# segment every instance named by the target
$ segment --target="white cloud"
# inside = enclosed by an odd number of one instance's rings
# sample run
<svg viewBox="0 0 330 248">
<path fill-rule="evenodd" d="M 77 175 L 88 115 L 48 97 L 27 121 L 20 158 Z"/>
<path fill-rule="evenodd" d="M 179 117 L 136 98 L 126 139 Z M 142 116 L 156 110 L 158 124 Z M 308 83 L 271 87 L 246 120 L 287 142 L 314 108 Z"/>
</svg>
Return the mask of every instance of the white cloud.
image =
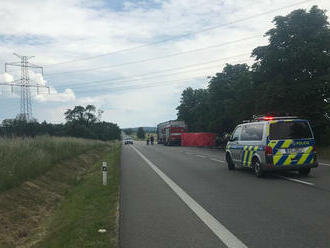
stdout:
<svg viewBox="0 0 330 248">
<path fill-rule="evenodd" d="M 44 89 L 40 94 L 36 94 L 35 97 L 36 100 L 40 102 L 65 102 L 74 101 L 76 98 L 74 93 L 72 89 L 66 89 L 61 93 L 58 92 L 54 89 L 56 88 L 52 88 L 51 87 L 49 95 Z"/>
<path fill-rule="evenodd" d="M 14 79 L 14 77 L 10 74 L 6 72 L 1 74 L 0 75 L 0 82 L 3 82 L 8 83 L 13 81 Z"/>
<path fill-rule="evenodd" d="M 41 73 L 37 73 L 31 70 L 29 72 L 30 84 L 37 86 L 30 88 L 33 98 L 39 102 L 65 102 L 74 101 L 76 98 L 73 90 L 69 88 L 65 89 L 62 93 L 58 92 L 54 87 L 48 86 L 46 81 Z M 14 86 L 12 90 L 10 85 L 6 86 L 4 85 L 0 85 L 0 91 L 1 95 L 8 97 L 6 98 L 18 97 L 19 95 L 20 87 Z M 0 82 L 10 83 L 14 81 L 14 75 L 18 80 L 20 75 L 18 73 L 10 74 L 6 72 L 0 75 Z M 41 87 L 37 87 L 38 84 Z"/>
<path fill-rule="evenodd" d="M 47 82 L 46 79 L 45 81 L 42 74 L 41 73 L 37 73 L 33 71 L 30 70 L 29 73 L 29 78 L 30 76 L 31 83 L 44 86 L 48 83 Z"/>
</svg>

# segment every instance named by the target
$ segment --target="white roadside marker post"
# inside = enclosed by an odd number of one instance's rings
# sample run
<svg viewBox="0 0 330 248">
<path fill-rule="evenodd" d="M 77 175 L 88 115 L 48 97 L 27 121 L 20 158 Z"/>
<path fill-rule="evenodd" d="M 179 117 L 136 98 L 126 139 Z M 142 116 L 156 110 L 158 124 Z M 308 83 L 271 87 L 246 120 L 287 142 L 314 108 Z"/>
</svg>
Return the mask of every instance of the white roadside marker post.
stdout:
<svg viewBox="0 0 330 248">
<path fill-rule="evenodd" d="M 103 185 L 107 185 L 107 162 L 103 162 L 102 165 L 102 169 L 103 181 Z"/>
</svg>

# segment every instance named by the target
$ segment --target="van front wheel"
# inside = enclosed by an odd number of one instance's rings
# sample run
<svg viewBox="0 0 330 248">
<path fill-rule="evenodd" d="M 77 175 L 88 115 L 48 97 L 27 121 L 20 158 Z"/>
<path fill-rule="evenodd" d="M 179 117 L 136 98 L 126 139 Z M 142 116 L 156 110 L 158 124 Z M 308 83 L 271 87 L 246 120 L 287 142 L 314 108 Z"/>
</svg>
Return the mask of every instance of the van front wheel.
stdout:
<svg viewBox="0 0 330 248">
<path fill-rule="evenodd" d="M 228 169 L 230 170 L 234 170 L 235 169 L 235 165 L 232 160 L 230 155 L 227 155 L 227 161 Z"/>
<path fill-rule="evenodd" d="M 254 170 L 256 176 L 259 177 L 259 178 L 264 176 L 264 172 L 261 165 L 260 161 L 257 159 L 255 159 L 254 164 L 253 166 Z"/>
</svg>

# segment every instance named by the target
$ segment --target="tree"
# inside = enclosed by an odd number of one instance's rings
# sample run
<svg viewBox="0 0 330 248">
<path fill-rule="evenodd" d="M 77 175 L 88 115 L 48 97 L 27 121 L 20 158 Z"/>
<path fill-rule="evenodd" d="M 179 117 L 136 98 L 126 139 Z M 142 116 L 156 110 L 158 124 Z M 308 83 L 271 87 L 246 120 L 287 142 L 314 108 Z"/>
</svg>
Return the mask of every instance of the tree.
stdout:
<svg viewBox="0 0 330 248">
<path fill-rule="evenodd" d="M 91 125 L 100 119 L 102 112 L 98 111 L 98 116 L 96 116 L 96 107 L 93 105 L 87 105 L 86 107 L 80 106 L 76 106 L 72 109 L 68 109 L 65 113 L 65 119 L 69 122 L 82 125 L 86 127 L 90 126 Z"/>
<path fill-rule="evenodd" d="M 35 120 L 31 120 L 27 121 L 25 117 L 20 115 L 15 119 L 10 119 L 4 120 L 0 126 L 0 136 L 10 137 L 15 136 L 23 137 L 27 136 L 32 137 L 39 135 L 64 136 L 80 137 L 93 139 L 108 140 L 120 139 L 121 131 L 117 124 L 102 121 L 101 123 L 100 118 L 103 111 L 98 110 L 98 115 L 96 118 L 96 108 L 92 105 L 88 105 L 85 107 L 79 106 L 75 106 L 72 110 L 70 109 L 65 112 L 66 124 L 53 124 L 45 122 L 39 123 Z"/>
<path fill-rule="evenodd" d="M 221 73 L 217 73 L 216 76 L 212 77 L 209 82 L 208 89 L 193 89 L 189 87 L 183 91 L 181 98 L 180 104 L 177 108 L 178 112 L 178 119 L 186 122 L 190 131 L 208 131 L 215 132 L 221 135 L 225 132 L 231 132 L 234 125 L 242 120 L 250 118 L 254 114 L 255 106 L 255 95 L 253 78 L 252 73 L 246 64 L 241 64 L 233 65 L 227 64 Z"/>
<path fill-rule="evenodd" d="M 180 104 L 177 108 L 178 111 L 177 115 L 179 120 L 184 120 L 186 123 L 190 131 L 202 131 L 207 129 L 208 113 L 208 105 L 207 103 L 208 91 L 204 89 L 196 89 L 194 90 L 190 87 L 183 91 L 181 98 Z"/>
<path fill-rule="evenodd" d="M 245 64 L 231 65 L 227 64 L 222 71 L 211 78 L 207 89 L 197 89 L 187 88 L 182 93 L 180 104 L 177 108 L 178 112 L 178 119 L 186 121 L 191 131 L 210 131 L 219 133 L 231 132 L 235 125 L 245 119 L 250 119 L 253 115 L 272 113 L 280 115 L 287 114 L 296 115 L 311 120 L 312 125 L 319 142 L 322 133 L 330 129 L 326 113 L 330 114 L 329 100 L 330 64 L 330 29 L 325 12 L 314 5 L 309 11 L 298 9 L 285 16 L 278 16 L 274 18 L 275 27 L 269 30 L 266 35 L 269 39 L 269 45 L 257 47 L 253 50 L 252 55 L 256 59 L 256 63 L 251 68 Z M 323 139 L 328 136 L 322 135 Z M 328 143 L 330 138 L 326 138 Z"/>
<path fill-rule="evenodd" d="M 144 127 L 139 127 L 137 131 L 137 137 L 140 139 L 145 139 L 145 132 L 143 128 Z"/>
<path fill-rule="evenodd" d="M 131 135 L 133 132 L 134 131 L 130 128 L 128 128 L 124 130 L 125 134 L 127 135 Z"/>
<path fill-rule="evenodd" d="M 208 88 L 209 92 L 209 96 L 208 98 L 210 111 L 209 124 L 209 130 L 221 134 L 228 132 L 231 132 L 234 126 L 245 119 L 249 119 L 255 112 L 255 85 L 252 77 L 252 73 L 246 64 L 238 64 L 234 65 L 226 64 L 226 65 L 221 73 L 217 73 L 216 76 L 211 78 Z"/>
<path fill-rule="evenodd" d="M 306 10 L 299 9 L 292 12 L 286 16 L 278 16 L 274 18 L 275 27 L 269 30 L 266 35 L 269 39 L 269 45 L 258 47 L 254 49 L 252 54 L 257 60 L 253 67 L 255 74 L 255 79 L 258 85 L 258 90 L 264 93 L 259 95 L 260 103 L 258 106 L 258 112 L 266 112 L 287 113 L 304 117 L 312 120 L 312 124 L 317 131 L 321 130 L 325 124 L 326 102 L 323 100 L 329 97 L 330 50 L 330 32 L 325 11 L 321 10 L 317 7 L 313 6 L 308 13 Z"/>
</svg>

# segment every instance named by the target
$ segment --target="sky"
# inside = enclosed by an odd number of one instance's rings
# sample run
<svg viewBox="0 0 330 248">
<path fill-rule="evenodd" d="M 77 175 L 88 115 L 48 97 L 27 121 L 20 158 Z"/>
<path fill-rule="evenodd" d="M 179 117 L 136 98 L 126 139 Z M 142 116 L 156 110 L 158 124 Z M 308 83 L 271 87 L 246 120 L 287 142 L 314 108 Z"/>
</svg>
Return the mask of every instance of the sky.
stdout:
<svg viewBox="0 0 330 248">
<path fill-rule="evenodd" d="M 0 9 L 0 81 L 9 83 L 20 78 L 20 68 L 11 66 L 5 74 L 5 63 L 21 61 L 13 53 L 26 56 L 35 56 L 29 60 L 33 64 L 42 66 L 44 74 L 35 69 L 29 71 L 31 83 L 50 86 L 50 92 L 45 88 L 32 89 L 32 102 L 33 116 L 39 121 L 58 123 L 64 122 L 64 111 L 75 106 L 91 104 L 104 111 L 102 119 L 116 123 L 122 128 L 144 126 L 154 126 L 158 123 L 176 118 L 176 108 L 179 104 L 182 91 L 187 87 L 206 88 L 210 77 L 221 71 L 226 63 L 243 63 L 252 64 L 251 52 L 255 47 L 267 44 L 268 40 L 264 35 L 266 31 L 273 27 L 272 21 L 275 16 L 285 15 L 298 8 L 309 9 L 316 4 L 322 9 L 330 10 L 330 0 L 201 0 L 129 0 L 1 0 Z M 20 112 L 20 88 L 5 86 L 0 86 L 0 120 L 14 118 Z"/>
</svg>

